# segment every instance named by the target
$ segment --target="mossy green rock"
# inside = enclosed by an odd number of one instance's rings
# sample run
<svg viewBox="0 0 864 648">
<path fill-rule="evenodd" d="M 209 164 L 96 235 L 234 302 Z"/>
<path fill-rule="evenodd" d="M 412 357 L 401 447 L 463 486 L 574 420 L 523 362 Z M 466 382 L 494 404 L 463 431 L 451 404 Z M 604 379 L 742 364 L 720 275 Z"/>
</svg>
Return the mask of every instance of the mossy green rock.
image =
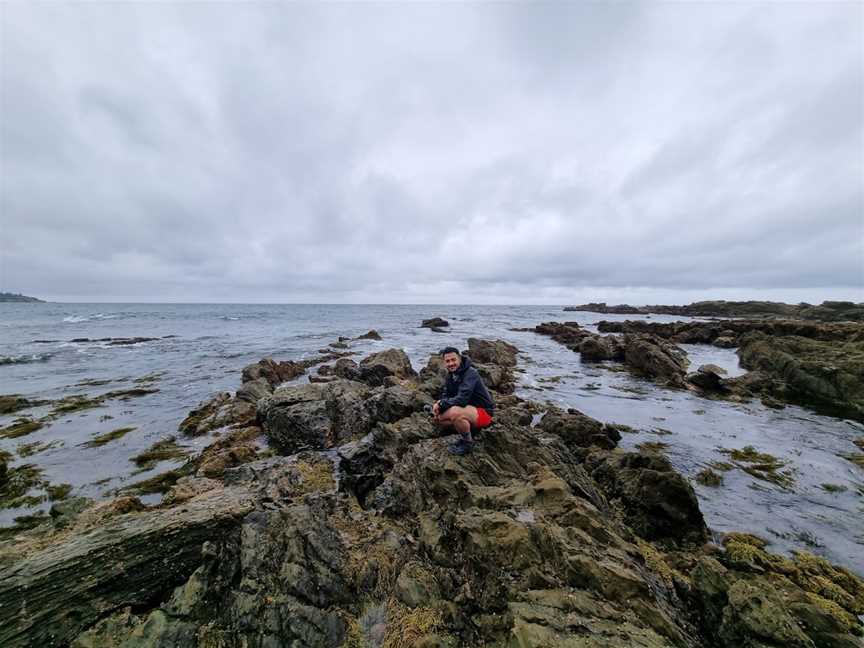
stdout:
<svg viewBox="0 0 864 648">
<path fill-rule="evenodd" d="M 743 337 L 738 352 L 741 363 L 746 368 L 763 372 L 773 379 L 765 384 L 770 395 L 784 401 L 803 405 L 828 413 L 864 421 L 864 340 L 830 341 L 810 339 L 796 336 L 770 337 L 761 333 L 750 333 Z"/>
</svg>

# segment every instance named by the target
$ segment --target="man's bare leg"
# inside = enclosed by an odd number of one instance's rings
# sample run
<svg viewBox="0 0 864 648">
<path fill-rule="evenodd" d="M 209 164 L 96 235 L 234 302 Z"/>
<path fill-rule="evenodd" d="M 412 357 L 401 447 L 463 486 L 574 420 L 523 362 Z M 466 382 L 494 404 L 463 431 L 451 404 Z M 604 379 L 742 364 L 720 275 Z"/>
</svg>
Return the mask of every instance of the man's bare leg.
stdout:
<svg viewBox="0 0 864 648">
<path fill-rule="evenodd" d="M 473 406 L 468 405 L 463 407 L 455 406 L 448 409 L 438 417 L 438 423 L 443 426 L 452 425 L 466 441 L 473 441 L 471 434 L 471 426 L 476 424 L 478 416 L 477 409 Z"/>
</svg>

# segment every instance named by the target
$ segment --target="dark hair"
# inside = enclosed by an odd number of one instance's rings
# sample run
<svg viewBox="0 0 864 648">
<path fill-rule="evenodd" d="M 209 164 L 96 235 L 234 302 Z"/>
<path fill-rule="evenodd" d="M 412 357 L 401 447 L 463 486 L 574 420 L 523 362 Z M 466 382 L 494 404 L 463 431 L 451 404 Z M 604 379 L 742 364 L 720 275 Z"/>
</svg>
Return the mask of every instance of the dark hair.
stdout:
<svg viewBox="0 0 864 648">
<path fill-rule="evenodd" d="M 454 353 L 460 356 L 462 356 L 460 352 L 457 348 L 450 346 L 444 348 L 439 352 L 442 357 L 449 353 Z"/>
</svg>

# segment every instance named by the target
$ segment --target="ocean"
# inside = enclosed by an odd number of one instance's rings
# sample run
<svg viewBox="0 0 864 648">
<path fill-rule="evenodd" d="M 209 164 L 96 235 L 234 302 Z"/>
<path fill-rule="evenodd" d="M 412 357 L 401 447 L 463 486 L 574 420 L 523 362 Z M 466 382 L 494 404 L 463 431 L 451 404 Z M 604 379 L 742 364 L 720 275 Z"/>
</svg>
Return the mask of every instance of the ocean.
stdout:
<svg viewBox="0 0 864 648">
<path fill-rule="evenodd" d="M 143 473 L 129 458 L 171 435 L 194 450 L 212 442 L 212 438 L 184 439 L 176 429 L 189 410 L 219 391 L 237 390 L 242 368 L 266 356 L 285 361 L 311 358 L 341 336 L 352 338 L 376 328 L 383 341 L 362 340 L 349 343 L 358 361 L 367 354 L 392 347 L 404 348 L 418 371 L 432 353 L 449 344 L 466 349 L 468 337 L 506 340 L 520 348 L 519 396 L 577 409 L 600 420 L 631 425 L 637 432 L 623 435 L 621 445 L 627 449 L 648 441 L 661 442 L 674 466 L 692 481 L 711 531 L 747 531 L 767 538 L 775 551 L 808 550 L 864 574 L 864 472 L 840 455 L 857 450 L 851 440 L 864 432 L 860 423 L 821 416 L 797 407 L 774 410 L 755 402 L 742 404 L 706 399 L 690 392 L 670 390 L 619 371 L 580 362 L 579 355 L 543 336 L 513 329 L 528 328 L 547 321 L 576 321 L 591 330 L 600 319 L 615 320 L 628 317 L 563 311 L 560 306 L 291 305 L 157 304 L 0 304 L 0 394 L 19 394 L 31 400 L 54 401 L 72 395 L 98 396 L 135 387 L 148 392 L 125 399 L 108 397 L 100 406 L 63 415 L 41 429 L 16 439 L 0 438 L 0 448 L 14 455 L 10 465 L 33 464 L 53 484 L 70 484 L 72 496 L 111 497 L 119 488 L 177 465 L 167 461 Z M 726 473 L 721 487 L 701 486 L 692 478 L 711 462 L 729 459 L 722 451 L 750 446 L 784 460 L 792 482 L 787 488 L 760 480 L 738 469 Z M 732 375 L 743 373 L 733 350 L 684 344 L 693 368 L 708 363 L 720 365 Z M 12 525 L 16 517 L 51 507 L 47 500 L 32 507 L 0 510 L 0 526 Z M 419 327 L 422 319 L 441 316 L 452 324 L 446 334 Z M 86 446 L 94 437 L 125 427 L 135 430 L 101 446 Z M 50 411 L 48 404 L 23 412 L 0 416 L 0 426 L 6 426 L 22 415 L 38 417 Z M 115 344 L 117 338 L 151 338 L 133 344 Z M 687 318 L 654 315 L 652 321 L 673 321 Z"/>
</svg>

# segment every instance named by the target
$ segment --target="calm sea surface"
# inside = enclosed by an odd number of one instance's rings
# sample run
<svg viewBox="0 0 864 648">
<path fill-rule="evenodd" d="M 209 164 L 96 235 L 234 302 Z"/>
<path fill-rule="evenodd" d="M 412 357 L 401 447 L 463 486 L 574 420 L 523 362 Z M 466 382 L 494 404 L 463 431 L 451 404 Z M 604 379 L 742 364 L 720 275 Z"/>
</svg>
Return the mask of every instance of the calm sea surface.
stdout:
<svg viewBox="0 0 864 648">
<path fill-rule="evenodd" d="M 95 395 L 140 386 L 135 380 L 147 377 L 158 392 L 124 401 L 106 400 L 104 406 L 63 416 L 37 432 L 17 439 L 0 439 L 0 448 L 16 455 L 13 465 L 28 463 L 38 465 L 53 484 L 72 484 L 74 495 L 106 496 L 125 484 L 171 468 L 170 461 L 140 475 L 129 458 L 176 432 L 178 425 L 192 407 L 217 392 L 239 388 L 241 368 L 266 356 L 281 360 L 310 358 L 340 336 L 353 337 L 375 328 L 384 340 L 351 343 L 359 358 L 389 347 L 403 347 L 418 370 L 431 353 L 446 345 L 466 348 L 468 336 L 507 340 L 520 348 L 520 396 L 576 408 L 600 420 L 628 424 L 640 432 L 625 435 L 621 445 L 628 448 L 649 440 L 669 444 L 666 453 L 679 471 L 691 478 L 710 462 L 728 458 L 720 450 L 750 445 L 787 461 L 796 483 L 787 490 L 735 470 L 727 473 L 722 487 L 712 488 L 694 484 L 709 526 L 715 531 L 746 530 L 770 539 L 775 550 L 806 549 L 826 556 L 864 576 L 864 471 L 838 455 L 857 451 L 851 440 L 864 434 L 864 425 L 825 417 L 792 406 L 778 412 L 755 403 L 742 405 L 704 399 L 690 393 L 661 389 L 649 382 L 595 365 L 582 365 L 577 355 L 547 338 L 509 329 L 533 326 L 544 321 L 577 321 L 590 328 L 601 319 L 627 319 L 622 316 L 564 312 L 557 306 L 191 305 L 118 304 L 0 304 L 0 394 L 18 393 L 30 399 L 56 399 L 75 394 Z M 709 362 L 725 367 L 731 374 L 741 373 L 734 351 L 685 344 L 693 368 Z M 131 425 L 136 430 L 99 448 L 82 447 L 93 436 Z M 440 315 L 452 323 L 446 335 L 418 328 L 422 319 Z M 145 336 L 159 340 L 115 347 L 106 342 L 72 340 Z M 0 510 L 0 525 L 11 525 L 15 517 L 33 510 Z M 211 441 L 206 438 L 180 441 L 199 448 Z M 39 417 L 49 410 L 43 406 L 23 413 Z M 0 417 L 3 427 L 22 413 Z M 683 318 L 652 316 L 652 321 L 671 321 Z M 837 485 L 841 490 L 826 490 L 822 484 Z"/>
</svg>

